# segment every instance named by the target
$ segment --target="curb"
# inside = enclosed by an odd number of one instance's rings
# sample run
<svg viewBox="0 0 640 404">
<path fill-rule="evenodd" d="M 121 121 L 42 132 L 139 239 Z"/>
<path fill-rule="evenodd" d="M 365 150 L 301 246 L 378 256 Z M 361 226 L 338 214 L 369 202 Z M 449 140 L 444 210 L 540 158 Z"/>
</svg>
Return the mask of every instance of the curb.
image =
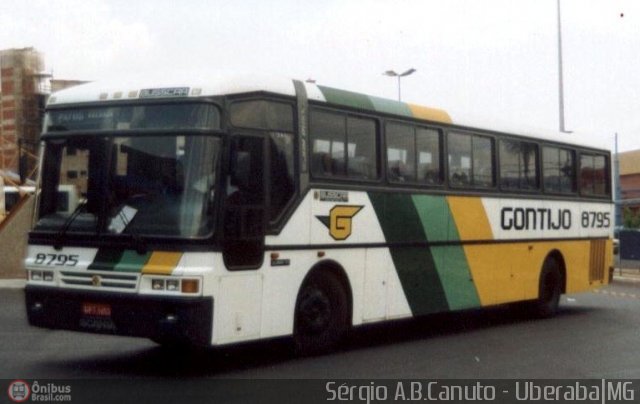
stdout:
<svg viewBox="0 0 640 404">
<path fill-rule="evenodd" d="M 635 276 L 615 275 L 613 276 L 613 280 L 617 281 L 628 282 L 632 282 L 637 283 L 635 282 L 640 282 L 640 277 Z"/>
<path fill-rule="evenodd" d="M 26 284 L 26 280 L 24 279 L 0 279 L 0 289 L 24 289 L 24 288 Z"/>
</svg>

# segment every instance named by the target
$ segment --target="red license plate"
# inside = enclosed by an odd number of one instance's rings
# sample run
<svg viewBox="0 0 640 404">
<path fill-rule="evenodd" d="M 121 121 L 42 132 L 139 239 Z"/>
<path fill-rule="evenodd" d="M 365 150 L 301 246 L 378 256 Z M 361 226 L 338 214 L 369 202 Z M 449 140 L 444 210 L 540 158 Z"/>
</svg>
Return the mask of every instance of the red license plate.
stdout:
<svg viewBox="0 0 640 404">
<path fill-rule="evenodd" d="M 82 305 L 82 311 L 83 315 L 93 316 L 106 317 L 111 317 L 111 306 L 108 304 L 93 303 L 85 302 Z"/>
</svg>

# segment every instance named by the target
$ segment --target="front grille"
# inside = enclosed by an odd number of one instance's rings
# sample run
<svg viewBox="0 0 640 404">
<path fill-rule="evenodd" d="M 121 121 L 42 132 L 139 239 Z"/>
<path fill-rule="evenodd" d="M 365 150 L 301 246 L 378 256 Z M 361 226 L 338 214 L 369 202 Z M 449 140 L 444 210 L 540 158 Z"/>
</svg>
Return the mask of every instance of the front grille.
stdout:
<svg viewBox="0 0 640 404">
<path fill-rule="evenodd" d="M 99 273 L 79 272 L 61 271 L 61 280 L 64 285 L 75 286 L 88 287 L 96 289 L 136 290 L 139 276 L 136 274 L 119 274 L 101 272 Z"/>
<path fill-rule="evenodd" d="M 604 280 L 605 264 L 606 240 L 593 240 L 590 242 L 589 281 L 591 282 Z"/>
</svg>

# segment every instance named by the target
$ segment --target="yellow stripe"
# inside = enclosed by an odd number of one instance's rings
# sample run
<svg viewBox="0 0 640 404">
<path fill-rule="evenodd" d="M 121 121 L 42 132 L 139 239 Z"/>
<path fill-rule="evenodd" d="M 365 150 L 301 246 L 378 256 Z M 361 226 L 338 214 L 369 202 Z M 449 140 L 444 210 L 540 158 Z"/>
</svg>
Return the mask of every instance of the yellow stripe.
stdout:
<svg viewBox="0 0 640 404">
<path fill-rule="evenodd" d="M 558 250 L 565 260 L 567 277 L 566 282 L 566 293 L 582 292 L 603 285 L 604 282 L 589 282 L 589 257 L 590 241 L 586 241 L 542 241 L 527 243 L 510 243 L 470 245 L 465 245 L 464 249 L 472 276 L 477 289 L 478 295 L 483 306 L 538 298 L 539 277 L 545 259 L 551 251 Z"/>
<path fill-rule="evenodd" d="M 142 270 L 142 274 L 149 274 L 170 275 L 177 265 L 182 256 L 182 252 L 166 252 L 158 251 L 153 253 L 145 265 Z"/>
<path fill-rule="evenodd" d="M 453 123 L 448 113 L 441 109 L 431 108 L 413 104 L 407 104 L 411 111 L 412 115 L 416 118 L 439 122 L 448 123 Z"/>
<path fill-rule="evenodd" d="M 522 242 L 489 244 L 467 244 L 463 247 L 471 275 L 475 284 L 481 304 L 484 306 L 538 298 L 539 277 L 545 259 L 551 251 L 558 250 L 563 257 L 566 265 L 566 292 L 570 293 L 588 290 L 600 286 L 607 281 L 589 282 L 589 262 L 591 243 L 587 241 L 541 241 L 526 243 Z M 483 240 L 490 241 L 494 238 L 481 197 L 448 197 L 447 200 L 459 234 L 461 241 Z M 607 245 L 605 263 L 611 262 L 610 245 Z"/>
<path fill-rule="evenodd" d="M 501 265 L 497 260 L 504 259 L 502 254 L 512 254 L 516 252 L 504 245 L 464 245 L 463 249 L 466 257 L 470 272 L 482 306 L 494 304 L 507 300 L 517 300 L 522 295 L 510 285 L 509 265 Z M 493 240 L 493 234 L 481 197 L 447 197 L 447 201 L 461 241 Z"/>
<path fill-rule="evenodd" d="M 459 235 L 461 241 L 476 240 L 493 240 L 493 235 L 492 230 L 486 213 L 480 197 L 447 197 L 447 201 L 452 215 L 454 219 Z"/>
</svg>

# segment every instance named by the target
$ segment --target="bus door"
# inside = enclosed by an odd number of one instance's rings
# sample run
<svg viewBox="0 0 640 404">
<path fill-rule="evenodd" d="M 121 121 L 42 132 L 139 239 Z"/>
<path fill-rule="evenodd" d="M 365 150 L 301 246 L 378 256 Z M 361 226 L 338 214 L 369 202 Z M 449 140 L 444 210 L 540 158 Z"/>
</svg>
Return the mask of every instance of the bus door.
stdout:
<svg viewBox="0 0 640 404">
<path fill-rule="evenodd" d="M 224 224 L 224 233 L 223 252 L 225 265 L 230 269 L 257 269 L 261 266 L 264 256 L 265 231 L 266 227 L 265 191 L 265 172 L 264 168 L 266 143 L 264 137 L 248 135 L 237 135 L 232 138 L 231 145 L 230 166 L 226 189 L 226 200 L 223 218 Z"/>
<path fill-rule="evenodd" d="M 227 271 L 220 279 L 219 294 L 216 298 L 216 307 L 220 308 L 215 315 L 214 338 L 219 343 L 228 343 L 257 338 L 260 336 L 262 305 L 262 274 L 259 270 L 263 263 L 265 252 L 266 211 L 265 206 L 266 197 L 264 164 L 266 142 L 264 137 L 243 134 L 232 136 L 231 141 L 229 164 L 229 173 L 226 186 L 226 198 L 223 215 L 223 236 L 222 249 L 224 262 Z"/>
</svg>

